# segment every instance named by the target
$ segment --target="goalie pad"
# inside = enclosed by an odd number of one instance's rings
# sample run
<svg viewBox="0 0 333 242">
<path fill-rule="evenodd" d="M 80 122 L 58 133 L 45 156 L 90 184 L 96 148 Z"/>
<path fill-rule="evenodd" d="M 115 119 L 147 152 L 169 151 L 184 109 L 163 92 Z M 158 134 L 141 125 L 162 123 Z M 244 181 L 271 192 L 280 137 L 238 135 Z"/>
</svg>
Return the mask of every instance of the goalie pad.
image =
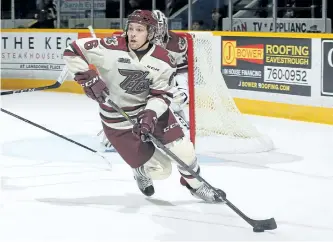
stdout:
<svg viewBox="0 0 333 242">
<path fill-rule="evenodd" d="M 183 131 L 185 136 L 188 137 L 190 137 L 190 132 L 189 121 L 188 123 L 187 118 L 184 112 L 185 111 L 180 111 L 177 113 L 173 112 L 173 110 L 171 110 L 173 113 L 179 124 Z"/>
<path fill-rule="evenodd" d="M 181 126 L 184 132 L 185 131 L 186 131 L 190 129 L 188 120 L 184 112 L 185 111 L 180 111 L 176 113 L 174 111 L 174 114 Z"/>
<path fill-rule="evenodd" d="M 189 100 L 187 90 L 179 88 L 177 88 L 177 90 L 174 94 L 173 92 L 173 97 L 172 101 L 170 105 L 172 109 L 176 112 L 182 111 L 186 105 L 187 105 Z"/>
<path fill-rule="evenodd" d="M 175 76 L 176 87 L 176 91 L 173 93 L 173 97 L 172 101 L 170 105 L 172 109 L 176 112 L 178 112 L 184 109 L 184 108 L 189 102 L 189 93 L 188 88 L 187 73 L 180 73 Z"/>
</svg>

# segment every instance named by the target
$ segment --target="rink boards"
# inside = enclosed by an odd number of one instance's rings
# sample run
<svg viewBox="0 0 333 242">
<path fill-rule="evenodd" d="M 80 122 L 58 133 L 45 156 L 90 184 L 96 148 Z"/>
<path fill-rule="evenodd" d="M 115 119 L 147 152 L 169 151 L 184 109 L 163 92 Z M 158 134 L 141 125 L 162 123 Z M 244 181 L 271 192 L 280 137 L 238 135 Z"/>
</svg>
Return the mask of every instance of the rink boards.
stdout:
<svg viewBox="0 0 333 242">
<path fill-rule="evenodd" d="M 217 68 L 221 70 L 227 85 L 239 109 L 244 113 L 287 118 L 291 119 L 333 124 L 333 34 L 272 33 L 242 32 L 213 32 L 213 59 Z M 61 71 L 64 65 L 62 54 L 66 45 L 75 39 L 90 36 L 89 31 L 84 29 L 80 30 L 74 30 L 4 29 L 2 33 L 1 89 L 18 89 L 42 86 L 54 83 Z M 56 91 L 82 93 L 81 87 L 74 82 L 71 77 L 67 77 L 67 81 Z M 98 37 L 108 36 L 117 30 L 95 30 Z"/>
</svg>

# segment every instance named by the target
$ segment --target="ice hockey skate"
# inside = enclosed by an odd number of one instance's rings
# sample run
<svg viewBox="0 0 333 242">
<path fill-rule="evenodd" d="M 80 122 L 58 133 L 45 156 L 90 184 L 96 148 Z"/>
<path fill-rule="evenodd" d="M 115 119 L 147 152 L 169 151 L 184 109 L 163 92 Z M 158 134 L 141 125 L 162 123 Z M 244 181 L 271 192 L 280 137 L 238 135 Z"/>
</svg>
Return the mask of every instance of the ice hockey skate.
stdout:
<svg viewBox="0 0 333 242">
<path fill-rule="evenodd" d="M 182 176 L 181 178 L 181 184 L 187 187 L 190 191 L 193 196 L 199 199 L 201 199 L 209 203 L 225 203 L 226 193 L 219 189 L 215 189 L 219 191 L 222 196 L 220 196 L 210 188 L 204 183 L 198 188 L 196 189 L 192 188 L 186 181 Z"/>
<path fill-rule="evenodd" d="M 144 195 L 149 196 L 151 196 L 155 193 L 154 188 L 152 180 L 148 173 L 145 171 L 144 166 L 141 166 L 138 168 L 133 169 L 134 177 L 140 190 Z"/>
</svg>

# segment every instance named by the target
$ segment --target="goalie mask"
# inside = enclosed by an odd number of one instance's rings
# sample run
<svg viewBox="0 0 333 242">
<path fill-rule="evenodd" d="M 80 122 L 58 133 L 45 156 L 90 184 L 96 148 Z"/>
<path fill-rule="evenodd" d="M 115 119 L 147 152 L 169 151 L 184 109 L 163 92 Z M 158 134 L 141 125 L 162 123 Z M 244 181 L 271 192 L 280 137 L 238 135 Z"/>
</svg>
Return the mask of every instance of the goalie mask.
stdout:
<svg viewBox="0 0 333 242">
<path fill-rule="evenodd" d="M 154 10 L 153 12 L 157 20 L 157 29 L 155 37 L 154 42 L 156 45 L 159 45 L 165 48 L 169 38 L 168 31 L 168 20 L 164 14 L 159 10 Z"/>
<path fill-rule="evenodd" d="M 151 42 L 154 38 L 157 30 L 157 20 L 155 16 L 151 11 L 147 10 L 136 10 L 128 16 L 128 18 L 124 32 L 126 38 L 127 36 L 127 31 L 130 23 L 138 23 L 144 25 L 148 26 L 147 27 L 148 34 L 147 41 Z"/>
</svg>

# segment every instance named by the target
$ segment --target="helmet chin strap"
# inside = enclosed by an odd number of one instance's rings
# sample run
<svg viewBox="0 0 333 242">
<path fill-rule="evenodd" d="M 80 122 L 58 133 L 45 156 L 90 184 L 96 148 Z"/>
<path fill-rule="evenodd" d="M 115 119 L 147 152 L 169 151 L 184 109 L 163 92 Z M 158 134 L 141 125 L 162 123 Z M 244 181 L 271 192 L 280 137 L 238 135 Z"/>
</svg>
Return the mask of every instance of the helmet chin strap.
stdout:
<svg viewBox="0 0 333 242">
<path fill-rule="evenodd" d="M 136 51 L 141 48 L 150 41 L 147 39 L 141 46 L 135 49 L 132 50 Z"/>
</svg>

